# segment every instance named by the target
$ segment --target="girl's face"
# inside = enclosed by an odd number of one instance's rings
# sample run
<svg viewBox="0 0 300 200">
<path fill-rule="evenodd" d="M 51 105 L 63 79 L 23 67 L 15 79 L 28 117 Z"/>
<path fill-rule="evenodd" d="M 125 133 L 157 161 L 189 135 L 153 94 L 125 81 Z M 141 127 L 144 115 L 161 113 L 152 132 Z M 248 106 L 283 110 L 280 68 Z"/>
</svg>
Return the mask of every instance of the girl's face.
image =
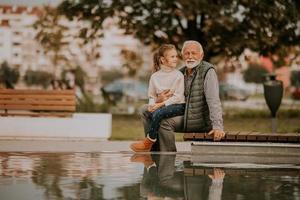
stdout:
<svg viewBox="0 0 300 200">
<path fill-rule="evenodd" d="M 176 50 L 174 49 L 170 49 L 165 52 L 163 57 L 161 57 L 161 61 L 163 65 L 173 68 L 175 68 L 177 66 L 178 60 L 178 55 Z"/>
</svg>

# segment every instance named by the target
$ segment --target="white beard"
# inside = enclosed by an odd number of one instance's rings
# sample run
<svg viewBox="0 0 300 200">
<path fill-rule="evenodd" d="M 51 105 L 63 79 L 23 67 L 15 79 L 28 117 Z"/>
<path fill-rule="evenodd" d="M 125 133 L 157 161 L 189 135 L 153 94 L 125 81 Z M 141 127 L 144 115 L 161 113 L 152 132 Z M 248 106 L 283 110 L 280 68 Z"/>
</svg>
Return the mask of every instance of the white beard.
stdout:
<svg viewBox="0 0 300 200">
<path fill-rule="evenodd" d="M 187 68 L 191 69 L 197 66 L 197 64 L 198 66 L 201 61 L 194 61 L 196 62 L 192 63 L 185 62 L 185 64 Z"/>
</svg>

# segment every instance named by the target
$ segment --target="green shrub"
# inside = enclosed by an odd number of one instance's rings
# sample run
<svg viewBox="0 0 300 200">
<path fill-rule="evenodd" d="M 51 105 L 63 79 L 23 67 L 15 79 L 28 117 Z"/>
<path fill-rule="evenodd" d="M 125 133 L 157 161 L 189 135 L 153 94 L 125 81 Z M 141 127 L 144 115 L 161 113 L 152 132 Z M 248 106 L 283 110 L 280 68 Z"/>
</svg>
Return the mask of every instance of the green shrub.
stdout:
<svg viewBox="0 0 300 200">
<path fill-rule="evenodd" d="M 298 133 L 300 133 L 300 128 L 295 128 L 293 131 L 293 132 Z"/>
<path fill-rule="evenodd" d="M 101 80 L 103 84 L 104 85 L 112 82 L 123 77 L 123 72 L 122 74 L 121 70 L 109 70 L 107 71 L 102 71 L 101 74 Z"/>
<path fill-rule="evenodd" d="M 264 81 L 264 75 L 268 73 L 268 71 L 260 65 L 255 64 L 251 64 L 246 71 L 245 71 L 243 76 L 245 81 L 247 82 L 256 83 L 263 83 Z"/>
<path fill-rule="evenodd" d="M 92 98 L 87 94 L 84 94 L 84 97 L 82 99 L 78 99 L 78 102 L 76 110 L 78 112 L 84 112 L 97 113 L 101 112 L 102 114 L 103 112 L 105 113 L 109 111 L 109 106 L 105 103 L 101 104 L 93 102 Z"/>
<path fill-rule="evenodd" d="M 51 83 L 52 80 L 54 80 L 54 75 L 50 73 L 42 71 L 37 71 L 27 70 L 25 75 L 24 80 L 27 86 L 38 85 L 42 86 L 43 88 L 47 88 Z"/>
<path fill-rule="evenodd" d="M 291 85 L 296 87 L 300 87 L 300 71 L 291 71 L 291 79 L 290 77 L 291 81 Z"/>
<path fill-rule="evenodd" d="M 4 84 L 6 88 L 14 88 L 14 84 L 17 83 L 18 80 L 20 75 L 19 76 L 19 71 L 17 69 L 13 69 L 9 67 L 8 63 L 6 61 L 1 64 L 0 73 L 0 82 Z"/>
<path fill-rule="evenodd" d="M 81 101 L 77 106 L 76 112 L 81 112 L 86 113 L 84 112 L 95 113 L 107 113 L 108 111 L 108 106 L 105 104 L 100 104 L 94 103 L 83 101 Z"/>
</svg>

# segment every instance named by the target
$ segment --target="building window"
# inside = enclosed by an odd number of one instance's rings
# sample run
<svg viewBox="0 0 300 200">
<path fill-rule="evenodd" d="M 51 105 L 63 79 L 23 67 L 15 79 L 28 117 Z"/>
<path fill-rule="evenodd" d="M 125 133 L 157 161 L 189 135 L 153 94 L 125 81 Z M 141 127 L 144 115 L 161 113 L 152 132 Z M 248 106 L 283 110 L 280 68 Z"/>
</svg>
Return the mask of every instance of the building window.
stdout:
<svg viewBox="0 0 300 200">
<path fill-rule="evenodd" d="M 14 47 L 15 46 L 19 46 L 21 44 L 18 42 L 13 42 Z"/>
<path fill-rule="evenodd" d="M 2 26 L 9 26 L 9 20 L 2 20 L 1 23 Z"/>
<path fill-rule="evenodd" d="M 15 35 L 19 35 L 22 34 L 18 31 L 15 31 L 14 34 Z"/>
<path fill-rule="evenodd" d="M 28 14 L 29 14 L 33 11 L 32 7 L 28 6 L 27 9 Z"/>
</svg>

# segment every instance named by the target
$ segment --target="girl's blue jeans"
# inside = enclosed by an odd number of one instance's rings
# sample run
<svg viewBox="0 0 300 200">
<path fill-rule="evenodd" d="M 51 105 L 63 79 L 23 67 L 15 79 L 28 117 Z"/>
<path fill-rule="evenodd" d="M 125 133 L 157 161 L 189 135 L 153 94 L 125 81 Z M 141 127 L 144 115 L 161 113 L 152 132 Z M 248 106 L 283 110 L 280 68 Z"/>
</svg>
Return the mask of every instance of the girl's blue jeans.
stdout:
<svg viewBox="0 0 300 200">
<path fill-rule="evenodd" d="M 160 122 L 164 119 L 182 115 L 184 115 L 185 108 L 185 104 L 184 103 L 182 104 L 174 104 L 162 107 L 150 114 L 150 123 L 148 133 L 148 137 L 149 137 L 154 140 L 156 140 L 158 135 L 158 131 L 160 124 Z"/>
</svg>

